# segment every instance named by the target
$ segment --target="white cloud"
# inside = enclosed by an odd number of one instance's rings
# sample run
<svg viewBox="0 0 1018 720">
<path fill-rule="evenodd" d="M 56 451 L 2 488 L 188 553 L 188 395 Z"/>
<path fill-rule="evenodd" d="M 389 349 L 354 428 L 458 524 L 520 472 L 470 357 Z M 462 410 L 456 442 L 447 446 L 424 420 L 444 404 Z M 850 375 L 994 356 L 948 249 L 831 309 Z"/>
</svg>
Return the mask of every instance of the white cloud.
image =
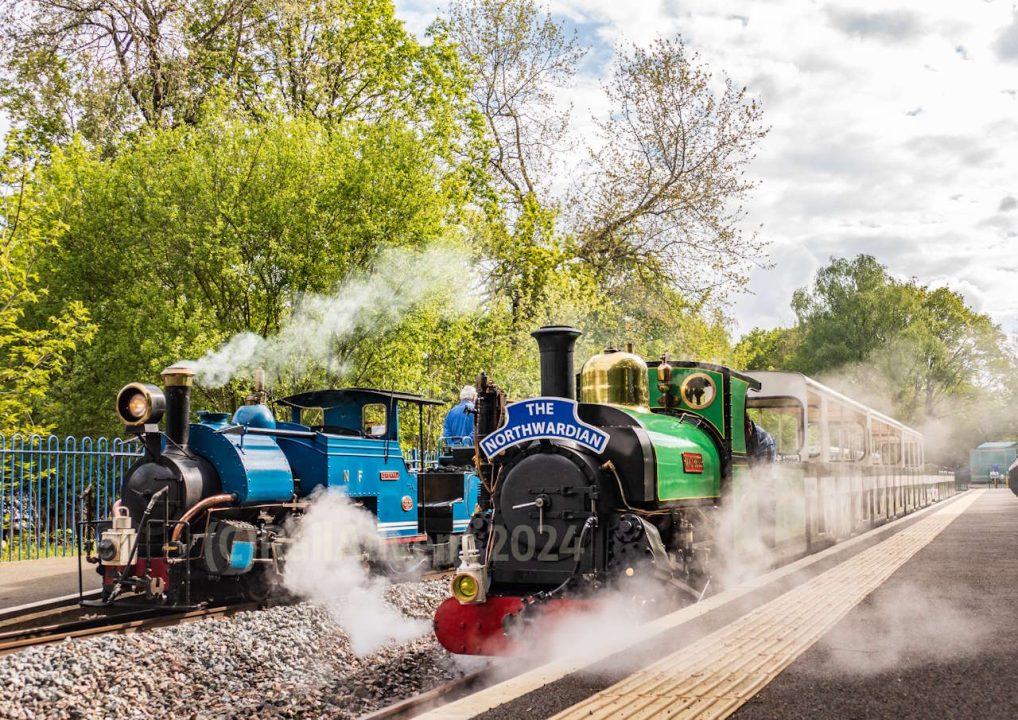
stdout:
<svg viewBox="0 0 1018 720">
<path fill-rule="evenodd" d="M 851 8 L 829 6 L 825 9 L 832 25 L 846 34 L 864 37 L 872 37 L 888 41 L 906 41 L 916 37 L 922 32 L 922 24 L 919 17 L 914 13 L 901 10 L 867 12 Z"/>
<path fill-rule="evenodd" d="M 994 47 L 1000 59 L 1007 61 L 1014 62 L 1018 61 L 1018 13 L 1016 13 L 1011 23 L 1002 29 L 997 37 Z"/>
<path fill-rule="evenodd" d="M 560 96 L 574 107 L 574 129 L 582 135 L 593 132 L 588 113 L 606 112 L 597 81 L 610 70 L 611 48 L 620 41 L 646 43 L 661 35 L 680 34 L 713 69 L 725 72 L 762 101 L 770 132 L 751 171 L 762 183 L 749 209 L 746 228 L 762 226 L 762 236 L 771 241 L 772 267 L 756 270 L 749 285 L 753 294 L 737 298 L 734 307 L 739 330 L 789 323 L 791 290 L 808 283 L 816 269 L 833 255 L 873 254 L 897 275 L 950 286 L 1013 333 L 1018 330 L 1018 293 L 1014 293 L 1018 245 L 1013 208 L 1005 199 L 1018 195 L 1018 94 L 1013 62 L 1018 60 L 1018 19 L 1009 3 L 931 3 L 926 0 L 827 2 L 729 0 L 665 0 L 623 3 L 612 0 L 553 0 L 551 13 L 578 28 L 582 39 L 596 46 L 574 88 Z M 406 18 L 435 14 L 434 0 L 397 0 L 397 13 Z"/>
</svg>

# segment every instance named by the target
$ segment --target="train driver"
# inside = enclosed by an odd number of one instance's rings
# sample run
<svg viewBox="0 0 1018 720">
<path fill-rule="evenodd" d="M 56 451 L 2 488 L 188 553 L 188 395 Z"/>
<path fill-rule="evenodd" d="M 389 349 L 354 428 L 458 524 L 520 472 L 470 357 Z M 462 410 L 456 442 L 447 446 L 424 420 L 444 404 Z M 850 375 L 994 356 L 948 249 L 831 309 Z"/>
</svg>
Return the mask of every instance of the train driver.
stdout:
<svg viewBox="0 0 1018 720">
<path fill-rule="evenodd" d="M 450 446 L 465 446 L 472 445 L 474 441 L 474 402 L 477 394 L 475 388 L 470 385 L 465 385 L 459 393 L 460 402 L 450 410 L 445 419 L 443 426 L 443 444 Z"/>
<path fill-rule="evenodd" d="M 747 454 L 751 464 L 759 462 L 773 462 L 776 458 L 776 444 L 772 436 L 746 414 L 745 422 Z"/>
</svg>

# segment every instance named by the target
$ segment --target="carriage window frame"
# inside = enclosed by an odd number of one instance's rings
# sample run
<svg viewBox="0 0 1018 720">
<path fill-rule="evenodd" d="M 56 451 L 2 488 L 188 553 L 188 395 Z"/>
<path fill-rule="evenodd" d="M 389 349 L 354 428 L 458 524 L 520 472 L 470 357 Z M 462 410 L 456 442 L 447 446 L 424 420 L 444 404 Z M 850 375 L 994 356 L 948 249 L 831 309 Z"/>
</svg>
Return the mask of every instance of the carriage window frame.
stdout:
<svg viewBox="0 0 1018 720">
<path fill-rule="evenodd" d="M 822 395 L 809 389 L 806 396 L 807 400 L 806 409 L 806 426 L 805 449 L 808 460 L 815 460 L 821 457 L 824 451 L 823 444 L 823 430 L 821 421 L 822 413 L 821 409 L 823 401 Z"/>
<path fill-rule="evenodd" d="M 907 434 L 899 426 L 891 424 L 878 418 L 874 418 L 871 424 L 870 433 L 870 445 L 873 449 L 875 457 L 878 461 L 874 463 L 885 466 L 906 466 L 907 445 L 909 441 Z"/>
<path fill-rule="evenodd" d="M 847 417 L 828 422 L 829 457 L 831 462 L 854 463 L 862 462 L 868 455 L 867 433 L 865 423 L 858 418 Z"/>
</svg>

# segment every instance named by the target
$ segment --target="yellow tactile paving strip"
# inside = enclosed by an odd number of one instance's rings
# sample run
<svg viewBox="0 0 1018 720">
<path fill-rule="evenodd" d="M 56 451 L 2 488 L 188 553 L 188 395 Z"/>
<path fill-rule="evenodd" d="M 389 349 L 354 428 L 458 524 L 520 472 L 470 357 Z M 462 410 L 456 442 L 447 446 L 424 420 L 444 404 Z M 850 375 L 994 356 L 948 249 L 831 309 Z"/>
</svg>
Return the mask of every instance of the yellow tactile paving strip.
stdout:
<svg viewBox="0 0 1018 720">
<path fill-rule="evenodd" d="M 984 491 L 976 491 L 941 509 L 904 530 L 753 611 L 725 627 L 555 716 L 552 720 L 578 720 L 673 718 L 727 718 L 759 691 L 970 506 Z"/>
</svg>

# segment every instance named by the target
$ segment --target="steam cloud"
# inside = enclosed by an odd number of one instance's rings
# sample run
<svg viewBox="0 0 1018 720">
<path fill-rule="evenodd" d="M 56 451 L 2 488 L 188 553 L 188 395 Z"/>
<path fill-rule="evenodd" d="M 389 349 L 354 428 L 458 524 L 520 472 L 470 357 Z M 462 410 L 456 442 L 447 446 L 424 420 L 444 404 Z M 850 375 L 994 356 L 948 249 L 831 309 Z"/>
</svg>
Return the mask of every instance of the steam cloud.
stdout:
<svg viewBox="0 0 1018 720">
<path fill-rule="evenodd" d="M 381 255 L 376 272 L 354 276 L 329 295 L 306 295 L 276 335 L 266 338 L 250 332 L 237 334 L 217 350 L 209 352 L 194 364 L 198 383 L 208 387 L 218 387 L 228 383 L 237 374 L 251 372 L 258 367 L 264 368 L 270 377 L 286 369 L 298 372 L 310 367 L 322 367 L 334 372 L 342 369 L 335 355 L 336 345 L 360 329 L 369 328 L 375 332 L 394 327 L 406 312 L 420 304 L 432 302 L 448 315 L 461 314 L 476 307 L 479 295 L 470 284 L 471 273 L 467 258 L 462 254 L 444 247 L 432 247 L 423 251 L 391 250 Z"/>
<path fill-rule="evenodd" d="M 610 655 L 642 632 L 644 624 L 673 607 L 661 603 L 667 591 L 649 576 L 638 588 L 631 588 L 629 592 L 618 588 L 604 591 L 584 609 L 551 615 L 546 627 L 541 627 L 540 640 L 537 644 L 534 661 L 575 661 Z"/>
<path fill-rule="evenodd" d="M 311 506 L 300 522 L 293 544 L 287 553 L 283 583 L 288 590 L 326 608 L 335 621 L 349 636 L 352 651 L 359 656 L 369 655 L 388 642 L 406 642 L 420 637 L 430 630 L 430 623 L 407 618 L 383 599 L 389 583 L 383 576 L 372 575 L 366 564 L 367 559 L 384 559 L 389 551 L 385 541 L 378 535 L 375 515 L 357 506 L 340 490 L 321 492 L 313 496 Z"/>
<path fill-rule="evenodd" d="M 777 533 L 778 525 L 785 523 L 805 522 L 805 516 L 792 510 L 803 508 L 805 485 L 794 481 L 795 476 L 783 473 L 779 463 L 750 466 L 737 488 L 726 498 L 716 518 L 714 531 L 719 545 L 727 550 L 712 559 L 712 590 L 721 590 L 747 582 L 782 564 L 787 559 L 770 546 L 770 541 L 781 541 L 787 539 Z M 766 517 L 765 508 L 773 508 L 773 517 Z"/>
</svg>

